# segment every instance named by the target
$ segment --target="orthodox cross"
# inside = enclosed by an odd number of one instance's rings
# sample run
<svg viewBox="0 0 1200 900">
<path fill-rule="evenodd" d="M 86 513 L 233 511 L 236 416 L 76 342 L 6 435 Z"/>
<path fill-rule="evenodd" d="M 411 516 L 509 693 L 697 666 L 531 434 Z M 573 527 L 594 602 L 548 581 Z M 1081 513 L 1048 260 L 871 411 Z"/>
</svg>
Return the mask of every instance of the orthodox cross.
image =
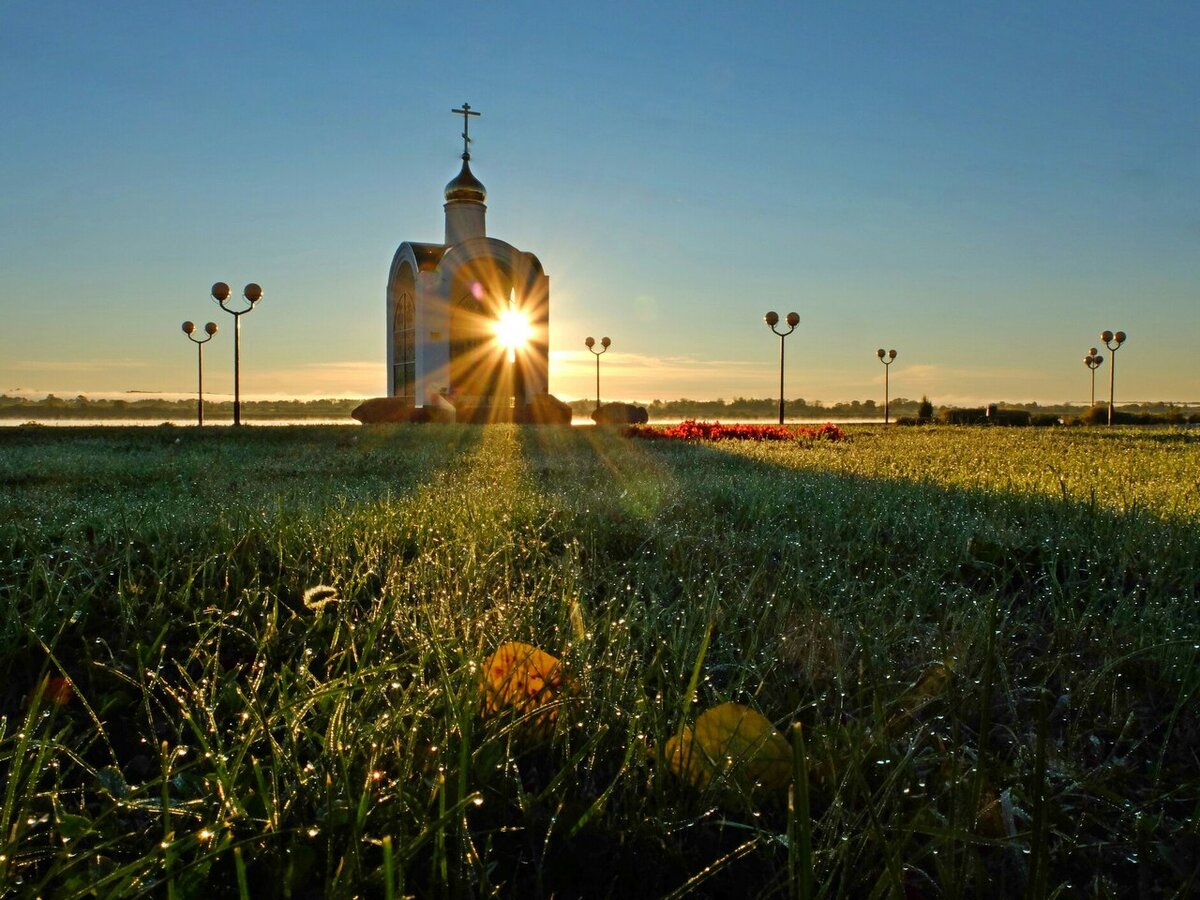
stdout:
<svg viewBox="0 0 1200 900">
<path fill-rule="evenodd" d="M 469 103 L 464 102 L 461 108 L 451 110 L 452 114 L 463 116 L 464 122 L 464 131 L 461 135 L 464 141 L 464 151 L 462 157 L 465 160 L 469 160 L 470 156 L 469 151 L 469 145 L 471 141 L 469 137 L 469 117 L 473 116 L 478 117 L 481 113 L 471 110 Z"/>
</svg>

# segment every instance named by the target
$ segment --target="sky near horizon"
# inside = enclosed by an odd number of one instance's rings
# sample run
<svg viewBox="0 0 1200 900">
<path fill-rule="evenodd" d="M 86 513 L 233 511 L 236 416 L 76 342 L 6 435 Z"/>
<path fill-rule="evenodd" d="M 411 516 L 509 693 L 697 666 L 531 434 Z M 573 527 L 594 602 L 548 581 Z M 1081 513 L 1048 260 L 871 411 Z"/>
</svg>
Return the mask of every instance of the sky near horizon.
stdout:
<svg viewBox="0 0 1200 900">
<path fill-rule="evenodd" d="M 778 342 L 761 320 L 768 308 L 801 315 L 787 348 L 786 395 L 814 400 L 882 399 L 883 373 L 875 348 L 897 348 L 891 396 L 928 396 L 939 404 L 994 401 L 1087 402 L 1089 374 L 1082 359 L 1104 328 L 1130 334 L 1117 359 L 1117 400 L 1200 401 L 1200 8 L 1196 3 L 539 3 L 71 2 L 11 0 L 0 5 L 0 313 L 0 392 L 185 395 L 195 387 L 195 353 L 178 327 L 185 318 L 221 326 L 205 357 L 206 394 L 231 391 L 233 320 L 207 296 L 213 281 L 261 283 L 265 299 L 242 323 L 243 397 L 381 396 L 386 390 L 384 294 L 392 255 L 402 240 L 441 242 L 443 186 L 459 169 L 461 119 L 449 113 L 466 100 L 484 115 L 472 121 L 472 168 L 488 189 L 487 233 L 538 255 L 551 279 L 551 392 L 568 399 L 594 392 L 594 366 L 582 340 L 609 334 L 614 344 L 602 362 L 603 394 L 626 399 L 773 397 L 778 391 Z M 1109 358 L 1097 374 L 1097 393 L 1107 393 Z"/>
</svg>

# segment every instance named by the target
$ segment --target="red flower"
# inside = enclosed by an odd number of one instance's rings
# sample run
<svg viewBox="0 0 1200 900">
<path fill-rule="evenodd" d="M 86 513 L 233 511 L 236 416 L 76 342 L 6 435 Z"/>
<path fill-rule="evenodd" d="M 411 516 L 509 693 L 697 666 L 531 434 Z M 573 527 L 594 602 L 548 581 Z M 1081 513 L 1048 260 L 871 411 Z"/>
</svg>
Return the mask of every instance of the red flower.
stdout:
<svg viewBox="0 0 1200 900">
<path fill-rule="evenodd" d="M 651 440 L 672 439 L 691 441 L 749 440 L 758 441 L 791 441 L 806 440 L 811 442 L 819 440 L 840 441 L 845 439 L 846 435 L 838 426 L 828 423 L 816 427 L 808 426 L 755 425 L 747 424 L 723 425 L 718 422 L 697 421 L 689 419 L 672 426 L 661 427 L 641 426 L 631 426 L 624 431 L 625 436 Z"/>
</svg>

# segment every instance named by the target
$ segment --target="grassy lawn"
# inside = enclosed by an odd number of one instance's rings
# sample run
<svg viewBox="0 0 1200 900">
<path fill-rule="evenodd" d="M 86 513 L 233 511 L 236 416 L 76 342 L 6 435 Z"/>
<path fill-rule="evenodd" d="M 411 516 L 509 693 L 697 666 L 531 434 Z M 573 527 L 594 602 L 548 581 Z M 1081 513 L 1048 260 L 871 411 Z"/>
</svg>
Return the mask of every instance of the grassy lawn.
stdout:
<svg viewBox="0 0 1200 900">
<path fill-rule="evenodd" d="M 311 897 L 730 897 L 1191 897 L 1200 891 L 1200 433 L 1164 430 L 850 428 L 846 443 L 695 445 L 631 441 L 598 429 L 426 426 L 389 429 L 3 429 L 0 450 L 0 896 Z M 728 700 L 757 709 L 790 741 L 805 790 L 754 788 L 734 772 L 700 786 L 672 771 L 665 744 L 703 711 Z M 506 641 L 524 641 L 562 659 L 563 687 L 533 713 L 482 714 L 483 662 Z"/>
</svg>

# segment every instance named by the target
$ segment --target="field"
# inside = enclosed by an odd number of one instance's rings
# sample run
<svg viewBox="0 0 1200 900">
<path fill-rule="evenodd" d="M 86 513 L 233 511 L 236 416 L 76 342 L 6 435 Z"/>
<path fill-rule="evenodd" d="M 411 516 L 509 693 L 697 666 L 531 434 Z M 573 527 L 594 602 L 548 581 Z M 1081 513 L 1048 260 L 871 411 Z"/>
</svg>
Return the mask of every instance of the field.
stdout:
<svg viewBox="0 0 1200 900">
<path fill-rule="evenodd" d="M 1192 897 L 1200 890 L 1200 434 L 1178 430 L 851 428 L 844 443 L 708 444 L 633 441 L 596 429 L 431 426 L 388 429 L 10 429 L 0 441 L 0 896 L 311 897 Z M 793 790 L 753 776 L 752 759 L 716 759 L 703 779 L 667 745 L 704 711 L 729 700 L 756 709 L 784 735 Z M 512 708 L 480 690 L 492 651 L 517 640 L 562 659 L 541 693 Z"/>
</svg>

